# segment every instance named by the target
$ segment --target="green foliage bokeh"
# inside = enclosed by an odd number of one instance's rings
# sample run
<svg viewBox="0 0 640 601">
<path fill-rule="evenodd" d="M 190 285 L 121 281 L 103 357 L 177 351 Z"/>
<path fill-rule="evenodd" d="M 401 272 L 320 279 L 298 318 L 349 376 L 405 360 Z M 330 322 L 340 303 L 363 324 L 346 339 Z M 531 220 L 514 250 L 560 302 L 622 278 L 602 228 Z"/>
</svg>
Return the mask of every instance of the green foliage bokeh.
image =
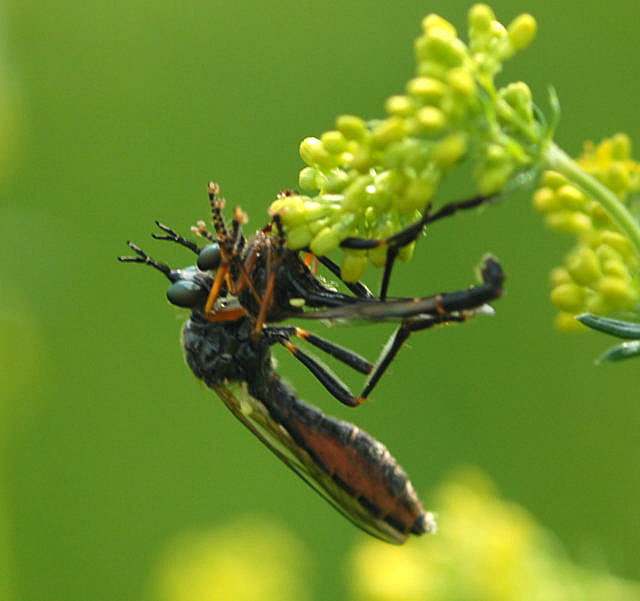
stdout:
<svg viewBox="0 0 640 601">
<path fill-rule="evenodd" d="M 264 225 L 268 205 L 279 190 L 297 185 L 299 140 L 330 128 L 337 113 L 380 116 L 384 99 L 401 88 L 413 70 L 412 44 L 424 14 L 436 11 L 463 28 L 467 2 L 248 2 L 132 0 L 126 4 L 61 0 L 45 7 L 33 0 L 5 0 L 2 46 L 7 95 L 13 99 L 10 159 L 0 172 L 0 357 L 2 468 L 0 546 L 6 534 L 10 577 L 0 583 L 17 601 L 138 600 L 148 595 L 150 575 L 167 541 L 184 531 L 216 527 L 237 516 L 258 511 L 278 518 L 305 543 L 314 563 L 312 588 L 320 600 L 344 595 L 344 555 L 360 533 L 285 470 L 186 369 L 177 340 L 182 317 L 164 299 L 165 282 L 156 272 L 115 262 L 131 238 L 156 257 L 180 266 L 191 259 L 187 252 L 148 238 L 155 218 L 182 231 L 207 214 L 206 181 L 216 179 L 231 205 L 238 203 L 250 214 L 250 227 Z M 593 368 L 603 341 L 595 335 L 563 336 L 551 329 L 547 273 L 566 249 L 562 240 L 546 230 L 524 193 L 498 206 L 439 224 L 417 246 L 415 258 L 395 271 L 391 289 L 394 294 L 422 295 L 471 285 L 474 267 L 488 250 L 503 260 L 509 294 L 495 304 L 496 316 L 414 337 L 375 393 L 375 402 L 354 410 L 339 407 L 303 369 L 280 356 L 280 369 L 304 398 L 371 431 L 391 449 L 423 492 L 459 463 L 473 463 L 489 473 L 508 497 L 523 505 L 558 536 L 573 557 L 639 579 L 638 504 L 640 500 L 637 371 L 634 364 Z M 526 9 L 539 19 L 539 35 L 533 46 L 510 64 L 505 79 L 526 79 L 540 100 L 553 83 L 562 102 L 563 116 L 556 139 L 576 155 L 582 142 L 625 130 L 638 145 L 640 80 L 636 66 L 638 6 L 619 0 L 552 3 L 535 0 L 528 3 L 493 2 L 492 7 L 505 22 Z M 331 338 L 372 356 L 383 343 L 389 328 L 371 326 L 330 332 Z M 463 180 L 447 185 L 452 200 L 470 191 Z"/>
</svg>

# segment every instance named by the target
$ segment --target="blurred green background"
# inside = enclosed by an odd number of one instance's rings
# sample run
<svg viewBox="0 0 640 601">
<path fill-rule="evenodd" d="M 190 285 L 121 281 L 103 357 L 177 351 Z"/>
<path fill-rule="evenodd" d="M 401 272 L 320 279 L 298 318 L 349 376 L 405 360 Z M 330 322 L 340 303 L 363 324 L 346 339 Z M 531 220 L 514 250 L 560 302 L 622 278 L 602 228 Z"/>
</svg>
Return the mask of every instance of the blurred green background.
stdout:
<svg viewBox="0 0 640 601">
<path fill-rule="evenodd" d="M 2 7 L 2 159 L 0 192 L 0 394 L 3 471 L 0 505 L 1 599 L 25 601 L 121 601 L 153 598 L 152 574 L 166 545 L 181 533 L 221 526 L 237 516 L 258 513 L 276 519 L 299 539 L 313 561 L 308 583 L 316 599 L 343 599 L 347 580 L 345 554 L 362 535 L 274 459 L 189 372 L 177 340 L 182 318 L 164 299 L 165 281 L 152 271 L 116 263 L 129 238 L 174 266 L 189 263 L 189 253 L 148 239 L 155 218 L 182 230 L 207 214 L 206 181 L 220 181 L 225 197 L 249 211 L 252 227 L 264 225 L 267 206 L 280 189 L 296 186 L 299 140 L 330 128 L 337 113 L 381 116 L 384 98 L 401 89 L 414 70 L 412 47 L 422 15 L 437 11 L 463 30 L 469 3 L 457 1 L 225 2 L 207 0 L 113 2 L 5 0 Z M 640 412 L 637 362 L 595 368 L 592 361 L 611 341 L 598 334 L 565 336 L 552 330 L 553 308 L 548 301 L 548 273 L 571 243 L 545 230 L 524 192 L 498 207 L 441 223 L 419 245 L 413 262 L 399 266 L 391 282 L 394 294 L 424 294 L 471 285 L 475 265 L 487 250 L 501 258 L 508 275 L 508 295 L 496 304 L 496 316 L 414 337 L 376 391 L 375 401 L 354 411 L 337 405 L 311 376 L 279 353 L 280 370 L 304 398 L 371 431 L 395 453 L 419 490 L 429 491 L 457 464 L 474 464 L 492 476 L 504 495 L 527 508 L 556 535 L 575 560 L 640 579 Z M 501 2 L 492 4 L 503 23 L 526 10 L 538 18 L 540 30 L 534 45 L 510 63 L 501 81 L 524 78 L 542 103 L 549 83 L 557 87 L 564 113 L 556 141 L 574 155 L 583 143 L 624 129 L 639 144 L 638 24 L 640 5 L 625 1 Z M 332 338 L 374 356 L 390 329 L 375 326 L 330 332 Z M 454 181 L 447 187 L 452 199 L 470 193 L 468 181 Z"/>
</svg>

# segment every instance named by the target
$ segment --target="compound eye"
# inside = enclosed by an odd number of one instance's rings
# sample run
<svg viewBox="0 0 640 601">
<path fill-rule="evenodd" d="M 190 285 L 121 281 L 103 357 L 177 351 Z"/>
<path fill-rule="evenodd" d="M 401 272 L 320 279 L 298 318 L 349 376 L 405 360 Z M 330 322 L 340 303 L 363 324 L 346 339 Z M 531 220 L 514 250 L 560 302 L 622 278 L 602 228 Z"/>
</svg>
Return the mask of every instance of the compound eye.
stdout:
<svg viewBox="0 0 640 601">
<path fill-rule="evenodd" d="M 177 306 L 187 308 L 194 309 L 204 304 L 208 295 L 208 290 L 198 283 L 188 280 L 179 280 L 171 285 L 167 291 L 166 295 L 169 302 Z"/>
<path fill-rule="evenodd" d="M 221 260 L 221 253 L 219 243 L 212 243 L 212 244 L 205 246 L 199 253 L 197 260 L 197 267 L 202 271 L 214 270 L 219 267 Z"/>
</svg>

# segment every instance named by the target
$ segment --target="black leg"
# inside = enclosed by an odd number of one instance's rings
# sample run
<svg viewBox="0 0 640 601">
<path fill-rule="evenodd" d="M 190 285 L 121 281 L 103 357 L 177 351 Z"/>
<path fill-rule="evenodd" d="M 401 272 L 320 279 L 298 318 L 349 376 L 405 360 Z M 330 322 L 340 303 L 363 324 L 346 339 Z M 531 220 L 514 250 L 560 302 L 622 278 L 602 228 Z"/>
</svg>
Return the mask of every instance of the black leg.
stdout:
<svg viewBox="0 0 640 601">
<path fill-rule="evenodd" d="M 402 323 L 389 339 L 373 369 L 358 400 L 359 404 L 365 401 L 381 378 L 403 345 L 412 333 L 418 331 L 430 328 L 439 324 L 464 321 L 468 317 L 463 314 L 446 314 L 439 316 L 426 316 L 409 318 Z"/>
<path fill-rule="evenodd" d="M 382 301 L 386 299 L 392 270 L 400 249 L 416 241 L 426 225 L 461 211 L 477 207 L 493 199 L 497 195 L 477 196 L 466 200 L 449 203 L 432 214 L 428 208 L 419 220 L 386 239 L 369 239 L 350 237 L 342 241 L 340 248 L 368 250 L 383 246 L 387 247 L 386 259 L 379 297 Z"/>
<path fill-rule="evenodd" d="M 354 396 L 347 386 L 332 373 L 326 366 L 291 343 L 290 338 L 295 337 L 301 338 L 354 369 L 365 374 L 369 374 L 373 368 L 372 364 L 356 353 L 302 329 L 292 326 L 266 326 L 262 331 L 271 345 L 277 343 L 283 345 L 294 357 L 304 365 L 325 388 L 330 394 L 340 402 L 351 407 L 357 406 L 360 402 L 358 398 Z"/>
<path fill-rule="evenodd" d="M 308 369 L 333 397 L 347 406 L 354 407 L 359 404 L 358 399 L 351 392 L 348 387 L 335 376 L 329 370 L 326 366 L 301 350 L 288 340 L 280 340 L 276 341 L 281 344 L 298 360 Z"/>
<path fill-rule="evenodd" d="M 462 290 L 418 298 L 378 299 L 352 299 L 352 302 L 324 309 L 306 311 L 298 314 L 292 313 L 289 317 L 301 319 L 346 320 L 361 320 L 373 322 L 388 321 L 402 321 L 408 318 L 421 315 L 435 316 L 476 309 L 502 295 L 505 276 L 501 266 L 495 258 L 489 256 L 485 259 L 480 271 L 482 283 Z"/>
<path fill-rule="evenodd" d="M 362 300 L 358 303 L 319 311 L 311 311 L 299 314 L 298 318 L 332 319 L 353 318 L 374 321 L 401 321 L 400 325 L 390 338 L 372 370 L 360 396 L 354 399 L 350 392 L 340 391 L 341 397 L 333 393 L 340 401 L 351 406 L 359 405 L 366 400 L 411 334 L 440 324 L 464 321 L 478 312 L 489 302 L 501 296 L 504 279 L 504 274 L 498 260 L 487 256 L 481 268 L 482 283 L 463 290 L 414 299 L 393 299 L 385 301 L 374 299 L 370 301 Z M 332 390 L 323 380 L 327 375 L 314 373 L 327 389 Z M 297 357 L 305 363 L 306 358 Z"/>
<path fill-rule="evenodd" d="M 373 370 L 373 366 L 367 359 L 348 349 L 316 335 L 304 329 L 294 326 L 267 326 L 262 330 L 271 343 L 279 342 L 295 337 L 302 339 L 323 351 L 357 371 L 367 375 Z"/>
<path fill-rule="evenodd" d="M 336 399 L 349 406 L 357 406 L 366 400 L 411 334 L 445 323 L 462 322 L 476 313 L 487 303 L 501 296 L 504 279 L 504 274 L 500 265 L 493 257 L 486 257 L 481 269 L 482 283 L 464 290 L 413 299 L 396 299 L 384 301 L 377 299 L 362 299 L 357 303 L 320 311 L 311 311 L 295 315 L 299 318 L 340 318 L 351 317 L 375 321 L 401 320 L 401 324 L 386 344 L 375 366 L 351 351 L 294 326 L 268 326 L 263 330 L 273 344 L 277 342 L 283 344 L 292 355 L 302 362 Z M 369 375 L 361 395 L 357 397 L 323 365 L 293 345 L 289 339 L 294 336 L 302 338 L 355 369 Z"/>
</svg>

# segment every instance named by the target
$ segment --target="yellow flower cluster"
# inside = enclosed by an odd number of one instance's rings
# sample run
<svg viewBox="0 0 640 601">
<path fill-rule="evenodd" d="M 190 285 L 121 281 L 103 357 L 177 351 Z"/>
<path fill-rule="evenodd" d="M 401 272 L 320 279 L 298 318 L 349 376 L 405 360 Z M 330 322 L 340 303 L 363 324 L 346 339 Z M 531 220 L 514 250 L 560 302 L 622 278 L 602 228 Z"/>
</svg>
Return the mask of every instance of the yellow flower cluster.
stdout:
<svg viewBox="0 0 640 601">
<path fill-rule="evenodd" d="M 566 601 L 631 601 L 639 598 L 640 586 L 607 575 L 587 571 L 572 564 L 553 539 L 523 508 L 498 498 L 492 484 L 481 472 L 466 470 L 441 488 L 436 504 L 440 529 L 435 536 L 419 539 L 398 549 L 369 539 L 360 545 L 353 555 L 352 585 L 354 601 L 450 601 L 456 599 L 472 601 L 536 601 L 543 600 Z"/>
<path fill-rule="evenodd" d="M 555 171 L 545 171 L 542 180 L 542 185 L 534 194 L 533 201 L 535 208 L 545 215 L 546 224 L 553 230 L 577 237 L 577 245 L 566 257 L 563 266 L 554 269 L 551 276 L 552 289 L 551 300 L 560 311 L 556 323 L 561 330 L 583 328 L 572 316 L 585 312 L 608 315 L 634 310 L 640 300 L 639 259 L 631 242 L 616 226 L 603 207 Z M 634 215 L 638 213 L 633 203 L 640 189 L 640 165 L 631 159 L 631 142 L 625 134 L 619 134 L 596 145 L 586 143 L 584 153 L 577 161 L 581 168 L 607 186 Z"/>
<path fill-rule="evenodd" d="M 270 213 L 280 215 L 292 250 L 309 246 L 316 255 L 324 255 L 337 248 L 345 238 L 352 236 L 383 240 L 415 221 L 430 204 L 441 181 L 451 168 L 469 156 L 472 160 L 476 192 L 487 195 L 501 190 L 512 174 L 534 162 L 525 147 L 540 139 L 540 127 L 534 119 L 530 91 L 526 84 L 517 82 L 496 91 L 493 80 L 505 60 L 528 45 L 535 35 L 536 22 L 529 14 L 520 15 L 507 27 L 501 24 L 487 5 L 477 4 L 469 12 L 469 44 L 460 39 L 453 25 L 438 15 L 430 14 L 422 22 L 423 34 L 414 42 L 418 73 L 406 83 L 405 93 L 391 96 L 385 103 L 386 118 L 368 122 L 356 116 L 344 115 L 337 118 L 335 130 L 302 140 L 299 153 L 307 165 L 299 174 L 299 188 L 316 196 L 282 194 L 271 206 Z M 385 255 L 378 249 L 370 251 L 348 251 L 342 266 L 344 279 L 352 281 L 360 278 L 369 260 L 376 266 L 384 265 Z M 400 258 L 406 260 L 412 253 L 408 247 Z"/>
</svg>

